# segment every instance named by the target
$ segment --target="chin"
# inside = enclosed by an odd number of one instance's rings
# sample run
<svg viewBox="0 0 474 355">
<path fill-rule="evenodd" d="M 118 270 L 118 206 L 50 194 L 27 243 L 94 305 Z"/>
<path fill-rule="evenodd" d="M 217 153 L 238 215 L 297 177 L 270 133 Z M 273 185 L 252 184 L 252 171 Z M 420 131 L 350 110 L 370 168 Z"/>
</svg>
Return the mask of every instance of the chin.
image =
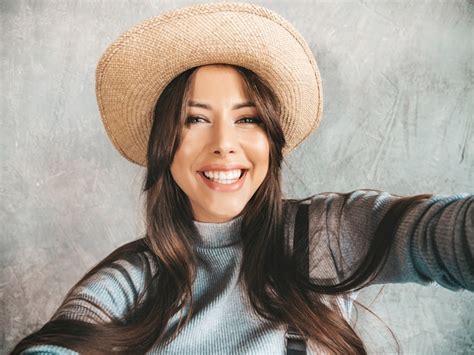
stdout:
<svg viewBox="0 0 474 355">
<path fill-rule="evenodd" d="M 222 223 L 233 219 L 239 215 L 244 209 L 247 204 L 242 201 L 226 201 L 229 203 L 223 203 L 222 199 L 220 200 L 203 201 L 199 204 L 192 205 L 194 218 L 196 221 L 212 223 Z"/>
</svg>

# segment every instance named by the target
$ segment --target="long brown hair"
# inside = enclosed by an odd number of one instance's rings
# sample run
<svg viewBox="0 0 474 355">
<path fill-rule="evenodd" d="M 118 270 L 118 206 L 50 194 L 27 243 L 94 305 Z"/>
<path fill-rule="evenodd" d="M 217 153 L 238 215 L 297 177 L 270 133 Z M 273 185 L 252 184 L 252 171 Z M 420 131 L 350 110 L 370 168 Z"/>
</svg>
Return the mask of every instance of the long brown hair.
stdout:
<svg viewBox="0 0 474 355">
<path fill-rule="evenodd" d="M 165 342 L 171 342 L 193 315 L 191 287 L 196 276 L 196 257 L 193 250 L 193 236 L 197 232 L 192 221 L 192 212 L 188 198 L 173 180 L 170 171 L 171 162 L 180 143 L 181 129 L 184 123 L 188 86 L 196 67 L 182 73 L 169 83 L 156 103 L 148 147 L 147 168 L 143 189 L 146 196 L 146 237 L 122 246 L 89 271 L 67 294 L 66 301 L 74 288 L 105 266 L 110 266 L 112 262 L 132 253 L 146 253 L 152 258 L 148 268 L 158 270 L 145 281 L 146 287 L 140 294 L 134 308 L 122 317 L 103 324 L 93 324 L 75 320 L 52 319 L 39 330 L 25 338 L 16 346 L 12 353 L 16 354 L 33 345 L 44 344 L 56 345 L 87 353 L 143 353 L 159 342 L 164 342 L 165 331 L 168 320 L 186 305 L 191 305 L 187 317 L 181 320 L 173 335 Z M 373 280 L 384 265 L 398 220 L 412 204 L 430 196 L 422 195 L 398 199 L 387 212 L 379 225 L 365 259 L 350 277 L 335 284 L 321 284 L 302 275 L 286 245 L 283 228 L 285 203 L 281 196 L 280 174 L 285 138 L 279 120 L 280 107 L 272 91 L 256 74 L 245 68 L 233 66 L 242 76 L 248 95 L 254 100 L 270 142 L 270 160 L 268 174 L 242 212 L 242 226 L 243 258 L 239 276 L 257 315 L 278 324 L 291 324 L 301 332 L 310 342 L 331 353 L 364 354 L 366 350 L 361 340 L 343 316 L 332 296 L 341 296 L 363 287 Z"/>
</svg>

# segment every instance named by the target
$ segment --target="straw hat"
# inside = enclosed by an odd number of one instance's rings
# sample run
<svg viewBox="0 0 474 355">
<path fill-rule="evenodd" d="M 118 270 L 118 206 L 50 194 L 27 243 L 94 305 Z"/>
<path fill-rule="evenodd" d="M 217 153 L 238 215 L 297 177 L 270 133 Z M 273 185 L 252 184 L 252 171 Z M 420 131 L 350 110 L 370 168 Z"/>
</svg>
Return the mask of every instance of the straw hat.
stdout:
<svg viewBox="0 0 474 355">
<path fill-rule="evenodd" d="M 279 15 L 263 7 L 251 4 L 223 2 L 188 6 L 153 17 L 131 28 L 108 47 L 98 63 L 96 74 L 96 94 L 103 123 L 113 144 L 124 157 L 140 165 L 146 165 L 147 144 L 152 121 L 152 113 L 158 97 L 169 82 L 178 75 L 189 68 L 209 64 L 224 63 L 242 66 L 256 73 L 273 89 L 282 107 L 281 121 L 287 143 L 283 151 L 285 155 L 304 140 L 319 124 L 322 112 L 322 96 L 320 76 L 314 56 L 306 42 L 293 26 Z"/>
</svg>

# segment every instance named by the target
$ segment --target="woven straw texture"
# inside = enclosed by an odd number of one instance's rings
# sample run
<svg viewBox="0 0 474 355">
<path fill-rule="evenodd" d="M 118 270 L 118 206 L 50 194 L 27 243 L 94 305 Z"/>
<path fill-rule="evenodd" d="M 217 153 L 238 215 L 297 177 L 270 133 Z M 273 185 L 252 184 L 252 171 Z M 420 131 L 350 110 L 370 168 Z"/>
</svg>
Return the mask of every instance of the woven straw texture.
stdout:
<svg viewBox="0 0 474 355">
<path fill-rule="evenodd" d="M 291 24 L 277 14 L 265 8 L 250 4 L 225 2 L 184 7 L 147 20 L 131 28 L 108 47 L 98 63 L 96 74 L 96 94 L 102 119 L 112 143 L 125 158 L 140 165 L 146 165 L 147 142 L 151 126 L 153 108 L 161 92 L 171 80 L 184 71 L 195 66 L 218 63 L 228 63 L 248 68 L 261 77 L 274 91 L 281 105 L 282 111 L 281 120 L 287 142 L 284 151 L 285 155 L 304 140 L 319 124 L 322 112 L 322 96 L 320 76 L 315 59 L 307 43 Z"/>
</svg>

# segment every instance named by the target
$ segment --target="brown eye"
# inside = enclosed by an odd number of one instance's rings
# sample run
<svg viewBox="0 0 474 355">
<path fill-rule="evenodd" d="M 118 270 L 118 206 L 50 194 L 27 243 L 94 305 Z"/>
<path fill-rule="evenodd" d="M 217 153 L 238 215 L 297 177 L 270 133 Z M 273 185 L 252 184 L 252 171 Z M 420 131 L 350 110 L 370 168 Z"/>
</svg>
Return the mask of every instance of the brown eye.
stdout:
<svg viewBox="0 0 474 355">
<path fill-rule="evenodd" d="M 258 124 L 262 123 L 261 119 L 258 117 L 245 117 L 241 119 L 237 122 L 239 122 L 254 124 Z"/>
<path fill-rule="evenodd" d="M 190 124 L 194 124 L 200 122 L 206 122 L 204 118 L 197 116 L 188 116 L 185 121 L 186 126 L 187 125 Z"/>
</svg>

